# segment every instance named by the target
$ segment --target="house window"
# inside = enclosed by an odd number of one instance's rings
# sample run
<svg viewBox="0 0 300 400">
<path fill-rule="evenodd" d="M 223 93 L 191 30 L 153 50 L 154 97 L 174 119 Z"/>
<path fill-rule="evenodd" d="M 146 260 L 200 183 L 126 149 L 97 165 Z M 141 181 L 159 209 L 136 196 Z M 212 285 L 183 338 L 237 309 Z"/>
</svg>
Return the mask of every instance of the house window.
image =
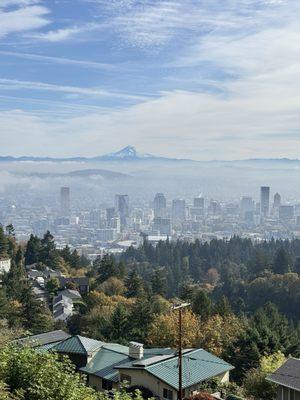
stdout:
<svg viewBox="0 0 300 400">
<path fill-rule="evenodd" d="M 131 376 L 125 374 L 121 374 L 120 377 L 120 381 L 123 383 L 125 383 L 129 385 L 131 384 Z"/>
<path fill-rule="evenodd" d="M 107 390 L 112 390 L 113 387 L 112 382 L 113 381 L 107 380 L 103 378 L 102 381 L 102 389 Z"/>
<path fill-rule="evenodd" d="M 165 388 L 163 390 L 163 395 L 164 399 L 171 400 L 173 400 L 173 391 Z"/>
</svg>

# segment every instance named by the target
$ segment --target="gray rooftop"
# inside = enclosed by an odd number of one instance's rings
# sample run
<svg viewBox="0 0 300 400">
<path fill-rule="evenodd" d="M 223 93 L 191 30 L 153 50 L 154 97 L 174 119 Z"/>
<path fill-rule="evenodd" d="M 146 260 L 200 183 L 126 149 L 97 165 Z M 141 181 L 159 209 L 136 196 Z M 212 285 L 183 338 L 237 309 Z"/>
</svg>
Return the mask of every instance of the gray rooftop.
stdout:
<svg viewBox="0 0 300 400">
<path fill-rule="evenodd" d="M 27 345 L 34 346 L 34 347 L 53 343 L 56 343 L 66 339 L 70 337 L 70 335 L 62 330 L 54 330 L 56 331 L 52 331 L 36 335 L 29 336 L 22 338 L 18 339 L 16 342 L 23 345 Z"/>
<path fill-rule="evenodd" d="M 300 392 L 300 359 L 293 358 L 289 358 L 285 363 L 272 374 L 267 377 L 267 380 L 274 383 Z"/>
</svg>

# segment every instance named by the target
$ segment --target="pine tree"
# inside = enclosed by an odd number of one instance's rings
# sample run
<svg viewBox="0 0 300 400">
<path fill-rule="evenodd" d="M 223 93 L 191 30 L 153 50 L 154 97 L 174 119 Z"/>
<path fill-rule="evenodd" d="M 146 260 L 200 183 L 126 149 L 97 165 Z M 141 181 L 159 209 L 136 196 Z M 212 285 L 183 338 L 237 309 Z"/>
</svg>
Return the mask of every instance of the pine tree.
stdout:
<svg viewBox="0 0 300 400">
<path fill-rule="evenodd" d="M 1 225 L 0 227 L 0 259 L 3 258 L 7 258 L 8 256 L 8 242 L 6 237 L 4 233 L 3 227 Z"/>
<path fill-rule="evenodd" d="M 23 309 L 24 323 L 24 327 L 30 330 L 32 334 L 36 334 L 52 330 L 54 325 L 54 321 L 50 312 L 48 308 L 39 300 L 35 298 L 31 288 L 29 287 L 23 291 L 22 298 Z"/>
<path fill-rule="evenodd" d="M 151 282 L 151 284 L 152 290 L 154 294 L 165 295 L 165 294 L 167 290 L 167 282 L 165 272 L 165 270 L 161 268 L 156 268 L 152 275 Z"/>
<path fill-rule="evenodd" d="M 23 260 L 23 254 L 20 246 L 13 261 L 12 259 L 10 270 L 7 275 L 4 281 L 7 287 L 7 294 L 10 299 L 20 300 L 23 290 L 29 285 L 26 278 L 24 265 Z"/>
<path fill-rule="evenodd" d="M 273 265 L 273 269 L 274 273 L 279 274 L 284 274 L 290 272 L 292 263 L 289 255 L 283 247 L 281 247 L 276 253 L 274 258 Z"/>
<path fill-rule="evenodd" d="M 122 303 L 118 303 L 112 315 L 111 324 L 111 330 L 110 335 L 111 335 L 110 339 L 119 343 L 125 343 L 128 335 L 128 320 L 129 314 L 126 308 Z"/>
<path fill-rule="evenodd" d="M 29 241 L 27 243 L 25 254 L 25 265 L 30 265 L 36 263 L 40 261 L 40 255 L 42 246 L 41 241 L 38 237 L 31 234 Z"/>
<path fill-rule="evenodd" d="M 144 291 L 143 279 L 141 277 L 137 272 L 136 268 L 134 268 L 128 275 L 125 281 L 125 282 L 127 289 L 127 296 L 130 297 L 138 297 L 142 295 Z"/>
<path fill-rule="evenodd" d="M 208 295 L 205 291 L 201 290 L 199 290 L 196 294 L 193 300 L 192 305 L 192 309 L 195 314 L 199 316 L 204 320 L 208 319 L 211 314 L 212 308 L 212 304 L 210 299 Z"/>
<path fill-rule="evenodd" d="M 218 302 L 215 307 L 215 313 L 216 313 L 222 316 L 226 316 L 232 314 L 232 310 L 229 302 L 227 297 L 226 296 L 222 296 Z"/>
</svg>

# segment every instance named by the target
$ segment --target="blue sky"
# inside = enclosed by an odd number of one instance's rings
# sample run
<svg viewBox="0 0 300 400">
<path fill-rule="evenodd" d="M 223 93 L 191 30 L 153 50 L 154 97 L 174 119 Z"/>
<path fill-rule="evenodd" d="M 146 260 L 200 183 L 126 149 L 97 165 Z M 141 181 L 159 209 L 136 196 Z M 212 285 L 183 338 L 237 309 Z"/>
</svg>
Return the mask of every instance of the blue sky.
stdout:
<svg viewBox="0 0 300 400">
<path fill-rule="evenodd" d="M 141 151 L 167 156 L 186 157 L 197 159 L 231 159 L 255 157 L 299 157 L 300 133 L 300 0 L 26 0 L 0 0 L 0 154 L 7 155 L 91 156 L 113 151 L 129 144 L 134 145 Z"/>
</svg>

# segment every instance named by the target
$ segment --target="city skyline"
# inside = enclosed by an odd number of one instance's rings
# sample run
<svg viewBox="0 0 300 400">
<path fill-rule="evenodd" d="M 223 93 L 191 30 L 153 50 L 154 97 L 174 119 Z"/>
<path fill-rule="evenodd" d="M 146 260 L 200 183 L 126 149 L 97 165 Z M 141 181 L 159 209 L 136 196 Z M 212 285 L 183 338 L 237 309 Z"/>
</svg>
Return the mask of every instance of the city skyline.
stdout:
<svg viewBox="0 0 300 400">
<path fill-rule="evenodd" d="M 297 157 L 299 140 L 298 94 L 299 90 L 299 26 L 300 4 L 295 1 L 258 0 L 197 2 L 193 0 L 171 0 L 141 1 L 134 0 L 53 2 L 40 0 L 13 0 L 0 3 L 0 79 L 1 101 L 0 111 L 1 155 L 66 156 L 94 156 L 124 147 L 129 143 L 146 152 L 166 157 L 187 158 L 198 160 Z"/>
</svg>

